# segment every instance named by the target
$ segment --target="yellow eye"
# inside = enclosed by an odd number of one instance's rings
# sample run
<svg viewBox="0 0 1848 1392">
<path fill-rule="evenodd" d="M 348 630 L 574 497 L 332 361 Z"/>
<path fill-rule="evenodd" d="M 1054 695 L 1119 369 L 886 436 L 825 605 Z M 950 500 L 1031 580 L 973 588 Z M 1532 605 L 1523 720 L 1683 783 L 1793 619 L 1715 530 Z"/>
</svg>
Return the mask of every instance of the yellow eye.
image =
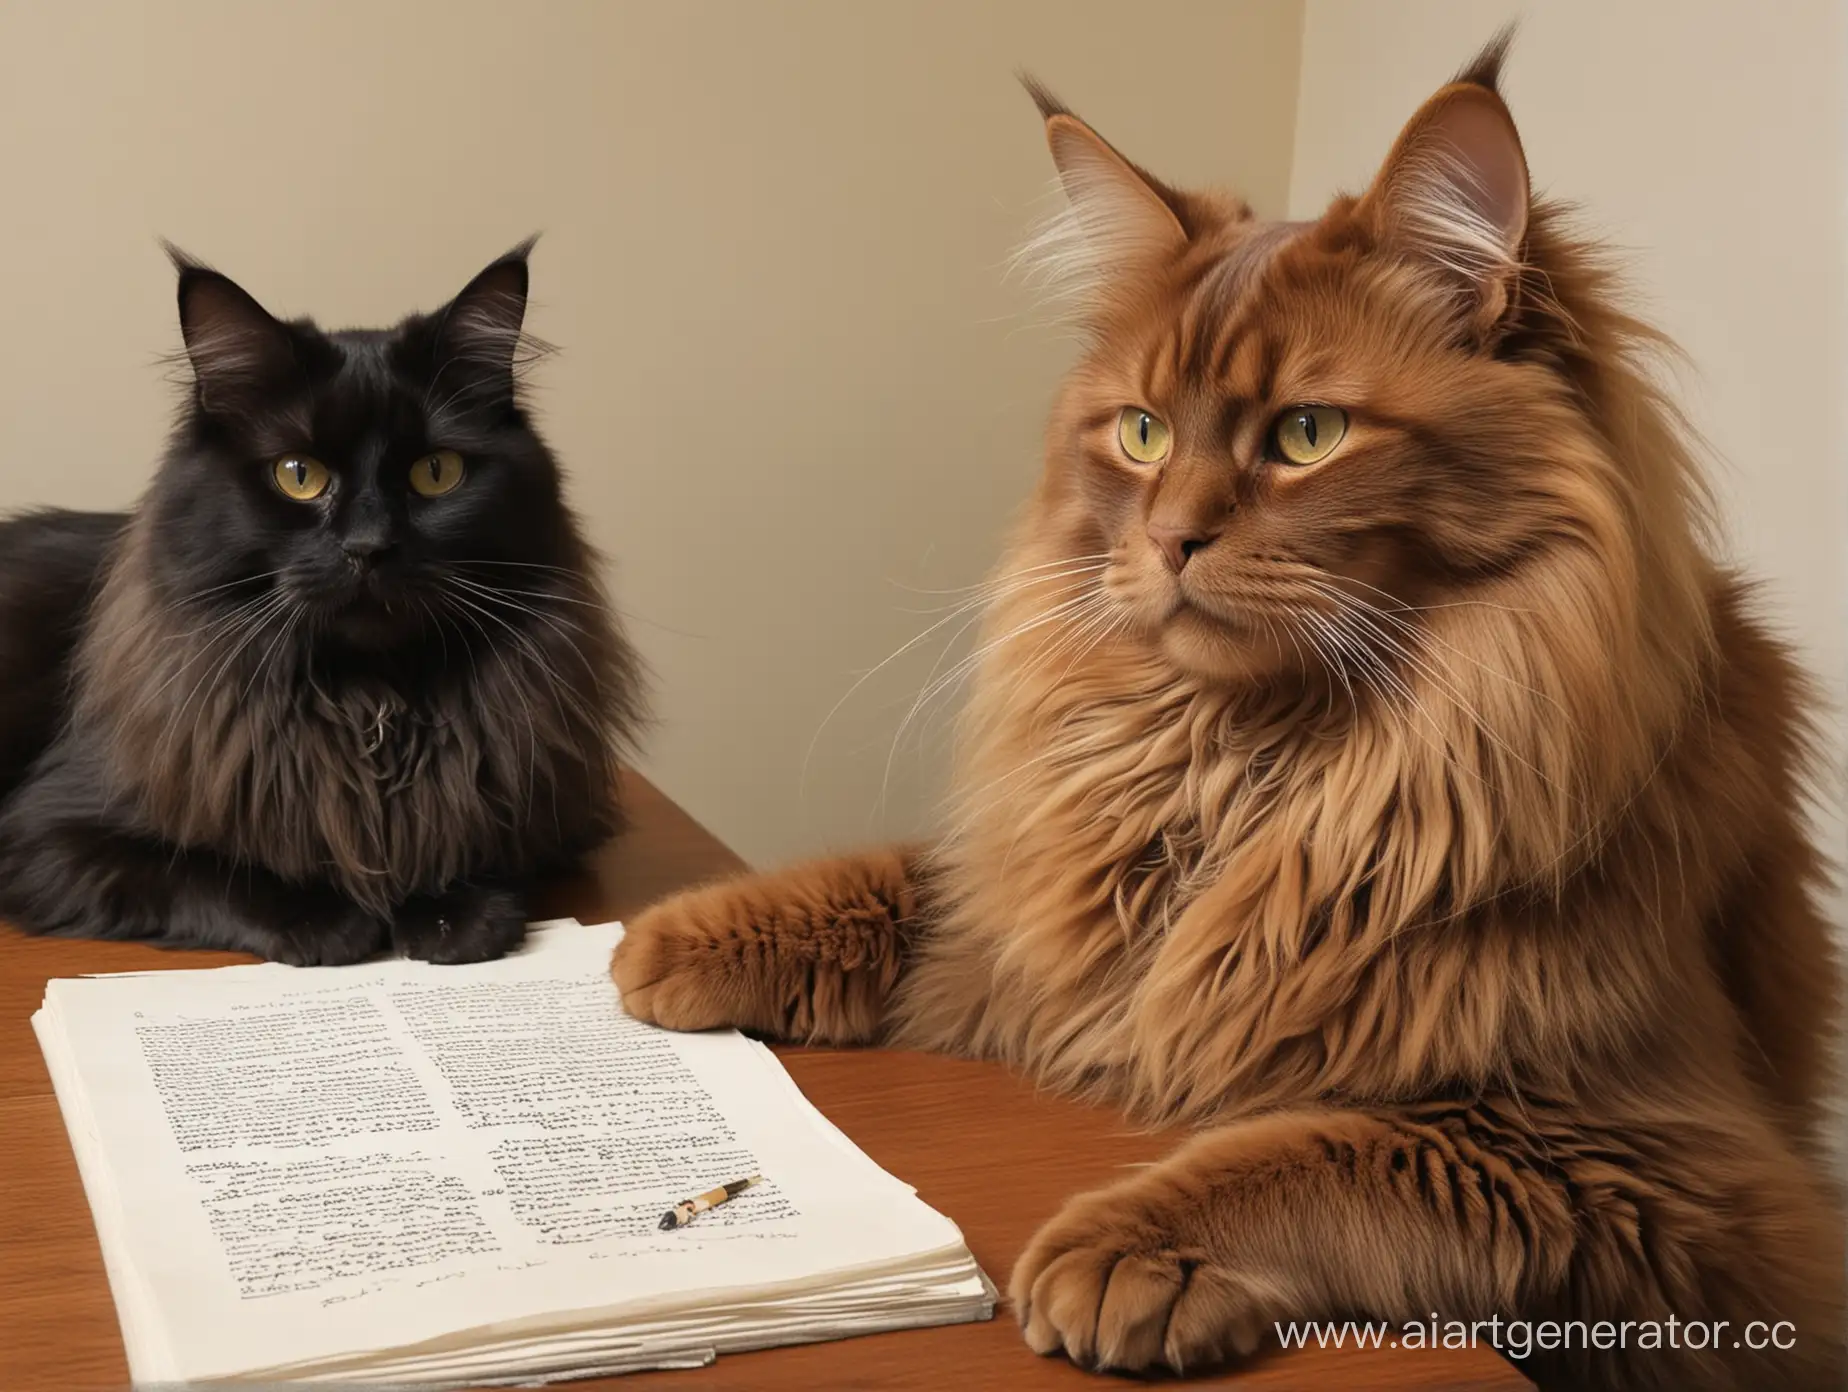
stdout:
<svg viewBox="0 0 1848 1392">
<path fill-rule="evenodd" d="M 1272 429 L 1272 440 L 1277 455 L 1286 462 L 1298 466 L 1316 463 L 1328 456 L 1342 440 L 1348 427 L 1345 412 L 1333 407 L 1305 405 L 1290 408 L 1278 417 Z"/>
<path fill-rule="evenodd" d="M 331 474 L 319 460 L 303 455 L 290 455 L 277 460 L 273 467 L 273 477 L 278 488 L 285 496 L 298 501 L 311 501 L 321 496 L 331 484 Z"/>
<path fill-rule="evenodd" d="M 453 450 L 439 450 L 420 458 L 411 466 L 409 479 L 412 490 L 425 497 L 437 497 L 450 493 L 463 482 L 465 471 L 462 456 Z"/>
<path fill-rule="evenodd" d="M 1118 431 L 1119 441 L 1126 454 L 1135 462 L 1147 464 L 1158 463 L 1166 457 L 1170 449 L 1171 436 L 1168 426 L 1148 411 L 1135 407 L 1127 407 L 1120 414 Z"/>
</svg>

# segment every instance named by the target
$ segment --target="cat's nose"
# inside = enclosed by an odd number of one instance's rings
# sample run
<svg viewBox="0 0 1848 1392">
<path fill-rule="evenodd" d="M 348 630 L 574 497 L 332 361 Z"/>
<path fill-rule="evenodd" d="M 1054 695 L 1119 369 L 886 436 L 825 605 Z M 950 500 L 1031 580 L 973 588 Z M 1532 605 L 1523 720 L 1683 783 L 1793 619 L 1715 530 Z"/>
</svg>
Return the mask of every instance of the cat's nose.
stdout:
<svg viewBox="0 0 1848 1392">
<path fill-rule="evenodd" d="M 1198 525 L 1179 526 L 1150 522 L 1147 527 L 1148 536 L 1162 554 L 1172 572 L 1179 575 L 1192 557 L 1220 535 L 1221 528 Z"/>
<path fill-rule="evenodd" d="M 349 561 L 362 568 L 375 564 L 392 549 L 391 539 L 384 534 L 362 533 L 348 536 L 342 540 L 342 548 Z"/>
</svg>

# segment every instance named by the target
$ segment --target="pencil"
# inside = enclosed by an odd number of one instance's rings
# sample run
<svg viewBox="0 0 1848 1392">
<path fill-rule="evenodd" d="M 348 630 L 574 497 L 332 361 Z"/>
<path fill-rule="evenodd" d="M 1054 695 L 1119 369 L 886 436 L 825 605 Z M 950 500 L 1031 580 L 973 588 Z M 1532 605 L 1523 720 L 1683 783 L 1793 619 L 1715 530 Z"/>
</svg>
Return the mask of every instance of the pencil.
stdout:
<svg viewBox="0 0 1848 1392">
<path fill-rule="evenodd" d="M 663 1230 L 672 1230 L 686 1225 L 698 1214 L 724 1203 L 738 1194 L 761 1181 L 761 1175 L 753 1175 L 747 1178 L 731 1182 L 708 1191 L 677 1205 L 664 1214 L 658 1226 Z"/>
</svg>

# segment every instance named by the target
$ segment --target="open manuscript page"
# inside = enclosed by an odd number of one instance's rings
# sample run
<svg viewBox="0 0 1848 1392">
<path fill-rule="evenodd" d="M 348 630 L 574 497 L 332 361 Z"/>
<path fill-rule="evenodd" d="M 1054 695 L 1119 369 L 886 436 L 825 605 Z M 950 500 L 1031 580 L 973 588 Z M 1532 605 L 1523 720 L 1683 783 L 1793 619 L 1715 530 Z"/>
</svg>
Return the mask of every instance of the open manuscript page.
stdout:
<svg viewBox="0 0 1848 1392">
<path fill-rule="evenodd" d="M 619 927 L 568 924 L 534 932 L 526 951 L 498 962 L 449 969 L 396 961 L 329 970 L 264 966 L 53 982 L 37 1018 L 97 1216 L 137 1379 L 209 1378 L 334 1363 L 356 1369 L 382 1350 L 440 1360 L 486 1343 L 543 1350 L 618 1319 L 638 1326 L 787 1286 L 798 1292 L 846 1270 L 902 1272 L 961 1249 L 960 1234 L 818 1118 L 767 1050 L 731 1032 L 675 1036 L 623 1016 L 606 969 Z M 756 1172 L 765 1182 L 678 1232 L 658 1229 L 663 1210 L 696 1192 Z"/>
</svg>

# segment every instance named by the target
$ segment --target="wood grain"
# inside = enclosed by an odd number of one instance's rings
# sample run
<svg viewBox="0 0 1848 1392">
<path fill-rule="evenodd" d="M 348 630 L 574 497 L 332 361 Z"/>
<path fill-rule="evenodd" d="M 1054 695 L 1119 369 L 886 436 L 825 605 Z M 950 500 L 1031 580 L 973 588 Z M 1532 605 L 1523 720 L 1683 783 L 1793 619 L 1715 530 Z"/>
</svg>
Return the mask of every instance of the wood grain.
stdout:
<svg viewBox="0 0 1848 1392">
<path fill-rule="evenodd" d="M 960 1224 L 977 1259 L 1000 1285 L 1031 1232 L 1069 1194 L 1161 1157 L 1175 1137 L 1135 1132 L 1110 1113 L 1039 1095 L 997 1066 L 909 1053 L 779 1049 L 793 1077 L 817 1106 L 886 1168 L 918 1186 L 921 1197 Z M 50 977 L 114 971 L 187 968 L 249 960 L 229 954 L 165 952 L 145 946 L 32 939 L 0 926 L 0 1384 L 8 1392 L 87 1392 L 128 1387 L 126 1363 L 89 1211 L 29 1019 Z M 709 1369 L 571 1384 L 611 1392 L 776 1392 L 841 1387 L 923 1392 L 1112 1387 L 1123 1385 L 1029 1353 L 1005 1309 L 995 1321 L 728 1356 Z M 582 876 L 549 890 L 538 910 L 593 921 L 622 917 L 676 888 L 740 868 L 740 860 L 644 779 L 630 775 L 624 788 L 634 825 Z M 1428 1389 L 1432 1392 L 1513 1392 L 1531 1385 L 1489 1351 L 1347 1350 L 1278 1353 L 1189 1385 L 1282 1389 Z"/>
</svg>

